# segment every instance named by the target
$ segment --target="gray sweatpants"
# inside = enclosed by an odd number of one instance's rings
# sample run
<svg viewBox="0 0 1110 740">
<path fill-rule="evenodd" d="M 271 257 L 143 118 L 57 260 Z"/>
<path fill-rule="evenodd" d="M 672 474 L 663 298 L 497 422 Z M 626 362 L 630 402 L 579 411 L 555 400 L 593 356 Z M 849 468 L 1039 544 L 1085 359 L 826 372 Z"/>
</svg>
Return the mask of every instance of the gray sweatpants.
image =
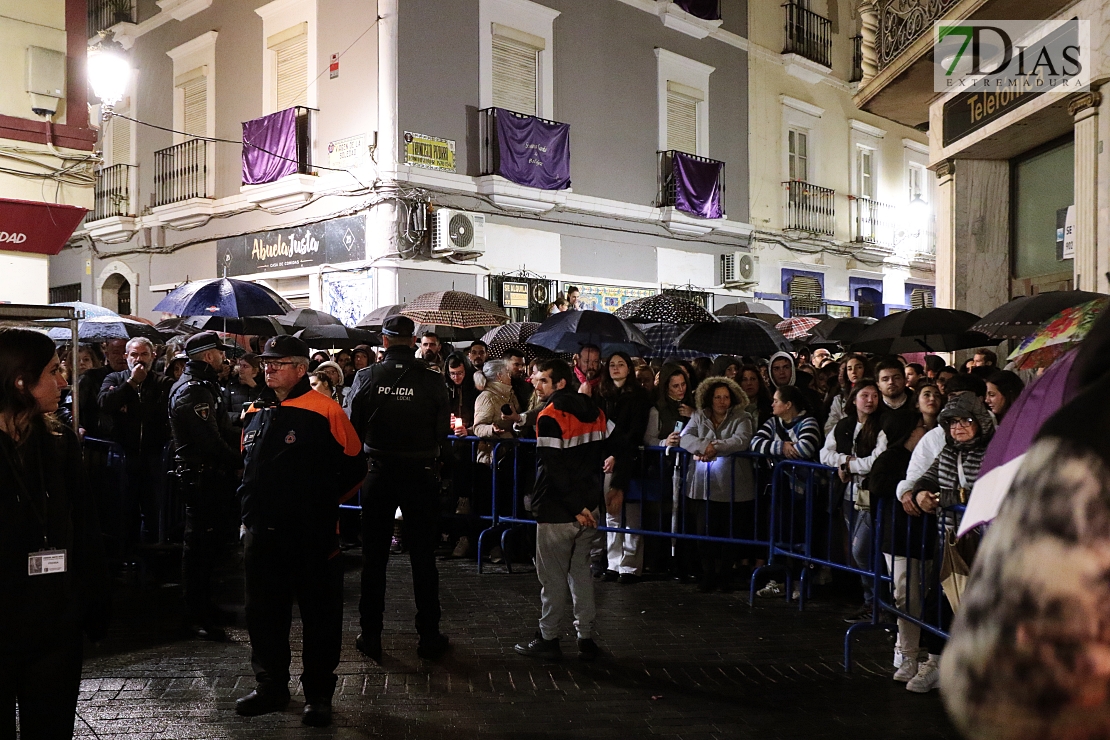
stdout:
<svg viewBox="0 0 1110 740">
<path fill-rule="evenodd" d="M 543 639 L 555 639 L 561 637 L 563 617 L 569 600 L 573 600 L 574 625 L 580 639 L 591 639 L 596 615 L 593 583 L 590 571 L 590 552 L 598 536 L 597 530 L 574 522 L 561 524 L 538 523 L 537 527 L 536 556 L 537 575 L 541 584 L 541 598 L 542 608 L 539 626 Z"/>
</svg>

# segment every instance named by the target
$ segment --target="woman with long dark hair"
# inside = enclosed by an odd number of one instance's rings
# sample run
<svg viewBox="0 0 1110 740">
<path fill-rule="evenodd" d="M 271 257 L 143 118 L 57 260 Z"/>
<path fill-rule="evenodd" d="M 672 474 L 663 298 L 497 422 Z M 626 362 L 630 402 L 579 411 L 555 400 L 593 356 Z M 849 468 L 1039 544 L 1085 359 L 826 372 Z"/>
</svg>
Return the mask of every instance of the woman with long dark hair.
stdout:
<svg viewBox="0 0 1110 740">
<path fill-rule="evenodd" d="M 54 419 L 64 381 L 54 343 L 42 333 L 19 329 L 0 330 L 0 589 L 4 603 L 0 613 L 0 706 L 12 714 L 0 720 L 0 736 L 14 736 L 16 704 L 23 738 L 67 738 L 72 736 L 82 664 L 82 631 L 95 640 L 102 635 L 108 612 L 109 579 L 92 501 L 85 496 L 81 453 L 75 432 Z"/>
<path fill-rule="evenodd" d="M 599 403 L 614 426 L 611 436 L 623 438 L 622 449 L 638 451 L 648 425 L 651 398 L 634 378 L 634 366 L 628 353 L 617 351 L 607 358 L 599 387 Z M 607 568 L 602 578 L 628 584 L 639 582 L 642 576 L 644 555 L 642 536 L 607 532 Z M 631 489 L 630 483 L 637 465 L 638 454 L 616 456 L 610 481 L 606 483 L 605 489 L 614 488 L 625 492 L 623 511 L 624 521 L 620 515 L 606 514 L 607 526 L 640 529 L 642 518 L 641 502 Z"/>
<path fill-rule="evenodd" d="M 742 366 L 736 380 L 749 399 L 747 410 L 758 427 L 763 425 L 772 417 L 772 396 L 757 365 L 747 364 Z"/>
<path fill-rule="evenodd" d="M 985 398 L 985 404 L 995 418 L 996 425 L 1001 423 L 1006 413 L 1021 394 L 1024 388 L 1024 383 L 1016 373 L 1006 370 L 996 370 L 986 378 L 987 392 Z"/>
</svg>

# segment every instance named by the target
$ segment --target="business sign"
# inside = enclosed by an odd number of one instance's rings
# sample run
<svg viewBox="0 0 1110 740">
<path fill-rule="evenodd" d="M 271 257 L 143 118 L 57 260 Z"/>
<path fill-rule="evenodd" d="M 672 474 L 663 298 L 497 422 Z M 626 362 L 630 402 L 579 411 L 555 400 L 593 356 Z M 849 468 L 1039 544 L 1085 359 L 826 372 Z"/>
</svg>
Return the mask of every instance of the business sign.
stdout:
<svg viewBox="0 0 1110 740">
<path fill-rule="evenodd" d="M 217 275 L 225 277 L 327 264 L 337 264 L 365 259 L 365 218 L 360 216 L 351 216 L 289 228 L 217 240 Z"/>
<path fill-rule="evenodd" d="M 0 251 L 12 251 L 53 255 L 58 254 L 86 213 L 86 209 L 74 206 L 12 199 L 0 199 Z"/>
<path fill-rule="evenodd" d="M 529 287 L 528 283 L 518 282 L 504 282 L 502 285 L 502 306 L 505 308 L 521 308 L 525 309 L 529 308 Z"/>
<path fill-rule="evenodd" d="M 329 167 L 339 169 L 352 169 L 365 163 L 369 152 L 364 133 L 333 141 L 328 144 Z"/>
<path fill-rule="evenodd" d="M 455 141 L 406 131 L 404 137 L 405 164 L 420 167 L 450 172 L 456 172 L 455 157 Z"/>
<path fill-rule="evenodd" d="M 1075 245 L 1075 205 L 1066 208 L 1058 209 L 1056 216 L 1056 246 L 1057 260 L 1074 259 Z"/>
<path fill-rule="evenodd" d="M 602 311 L 613 313 L 624 304 L 634 300 L 655 295 L 657 291 L 653 289 L 587 284 L 574 284 L 579 290 L 578 304 L 583 309 Z M 565 283 L 561 286 L 564 293 L 573 284 Z"/>
</svg>

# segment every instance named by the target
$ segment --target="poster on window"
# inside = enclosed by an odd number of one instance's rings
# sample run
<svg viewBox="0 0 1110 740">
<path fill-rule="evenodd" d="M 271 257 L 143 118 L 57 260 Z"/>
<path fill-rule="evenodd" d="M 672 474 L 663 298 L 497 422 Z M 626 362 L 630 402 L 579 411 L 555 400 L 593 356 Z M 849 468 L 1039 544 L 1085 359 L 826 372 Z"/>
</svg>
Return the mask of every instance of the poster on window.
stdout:
<svg viewBox="0 0 1110 740">
<path fill-rule="evenodd" d="M 575 284 L 579 291 L 578 305 L 584 310 L 606 311 L 612 313 L 626 303 L 638 299 L 655 295 L 658 291 L 654 289 L 588 284 Z M 561 287 L 564 294 L 571 284 L 565 282 Z"/>
<path fill-rule="evenodd" d="M 332 315 L 339 319 L 345 326 L 352 327 L 364 316 L 375 308 L 373 300 L 372 277 L 370 269 L 348 272 L 326 272 L 321 275 L 324 312 Z"/>
</svg>

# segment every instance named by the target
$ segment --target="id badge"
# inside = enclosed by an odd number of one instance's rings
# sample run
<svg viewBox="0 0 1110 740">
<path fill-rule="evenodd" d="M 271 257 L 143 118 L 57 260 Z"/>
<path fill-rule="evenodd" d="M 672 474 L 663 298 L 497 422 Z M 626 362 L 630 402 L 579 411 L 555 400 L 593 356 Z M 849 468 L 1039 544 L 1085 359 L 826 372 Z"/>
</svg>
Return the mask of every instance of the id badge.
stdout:
<svg viewBox="0 0 1110 740">
<path fill-rule="evenodd" d="M 67 555 L 65 550 L 45 550 L 28 554 L 28 576 L 34 576 L 55 573 L 64 573 L 67 569 Z"/>
</svg>

